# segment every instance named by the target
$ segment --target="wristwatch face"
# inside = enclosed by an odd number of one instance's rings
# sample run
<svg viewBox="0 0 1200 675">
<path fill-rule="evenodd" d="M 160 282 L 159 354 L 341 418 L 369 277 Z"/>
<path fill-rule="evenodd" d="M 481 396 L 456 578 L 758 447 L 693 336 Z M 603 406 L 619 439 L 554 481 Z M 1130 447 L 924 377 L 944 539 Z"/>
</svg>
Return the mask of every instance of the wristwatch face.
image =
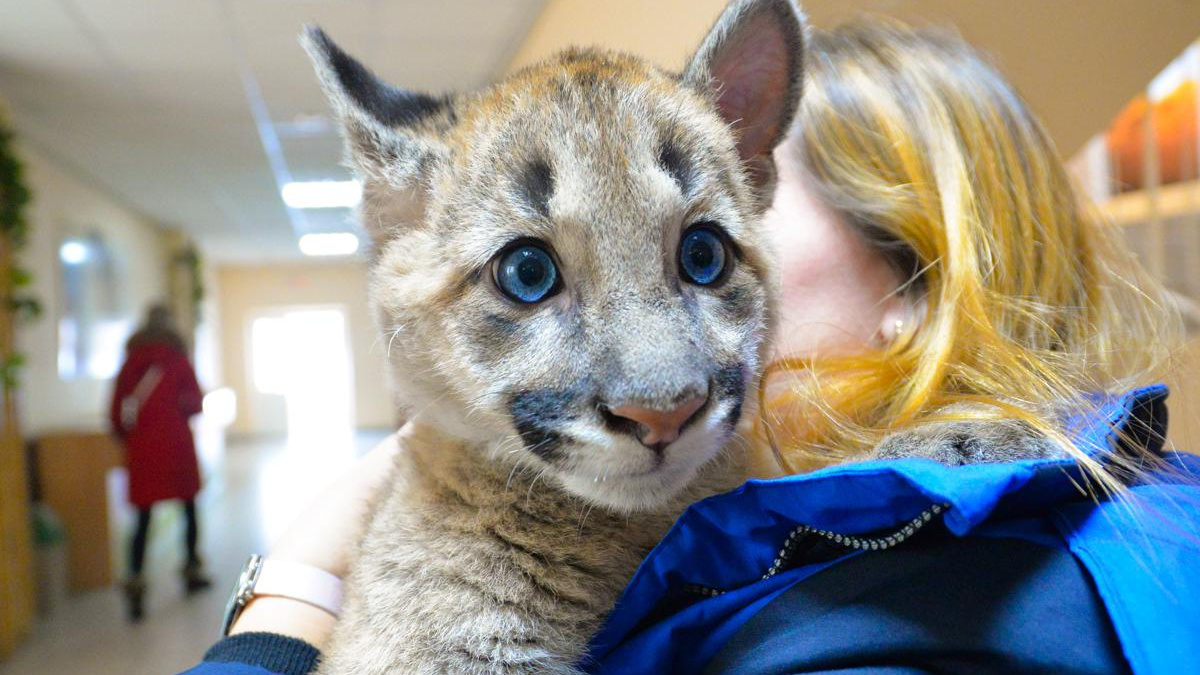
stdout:
<svg viewBox="0 0 1200 675">
<path fill-rule="evenodd" d="M 262 568 L 263 557 L 253 554 L 248 560 L 231 595 L 226 607 L 222 628 L 222 636 L 228 635 L 232 626 L 245 607 L 253 597 L 255 586 Z"/>
</svg>

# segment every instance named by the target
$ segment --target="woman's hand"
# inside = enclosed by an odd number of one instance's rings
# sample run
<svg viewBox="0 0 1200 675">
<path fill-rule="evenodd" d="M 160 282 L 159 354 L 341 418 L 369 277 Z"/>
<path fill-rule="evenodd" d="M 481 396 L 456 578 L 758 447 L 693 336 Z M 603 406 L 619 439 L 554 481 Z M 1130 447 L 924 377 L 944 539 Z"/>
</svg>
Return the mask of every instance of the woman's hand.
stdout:
<svg viewBox="0 0 1200 675">
<path fill-rule="evenodd" d="M 268 557 L 272 559 L 287 560 L 319 568 L 342 578 L 348 573 L 351 555 L 365 528 L 367 511 L 372 500 L 391 472 L 394 456 L 400 450 L 399 434 L 394 434 L 379 444 L 312 502 L 292 524 L 275 545 Z M 320 649 L 325 647 L 336 619 L 329 613 L 301 601 L 275 596 L 261 596 L 251 601 L 231 628 L 230 634 L 249 632 L 268 632 L 302 639 Z"/>
</svg>

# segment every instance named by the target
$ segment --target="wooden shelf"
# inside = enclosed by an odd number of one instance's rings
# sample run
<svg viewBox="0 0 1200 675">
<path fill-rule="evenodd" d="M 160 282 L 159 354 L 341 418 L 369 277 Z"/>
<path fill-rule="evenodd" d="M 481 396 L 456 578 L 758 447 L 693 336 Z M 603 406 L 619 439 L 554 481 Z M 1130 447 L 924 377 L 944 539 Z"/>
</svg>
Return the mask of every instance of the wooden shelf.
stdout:
<svg viewBox="0 0 1200 675">
<path fill-rule="evenodd" d="M 1137 191 L 1121 194 L 1098 206 L 1116 223 L 1122 225 L 1140 225 L 1148 222 L 1156 215 L 1163 220 L 1190 215 L 1200 215 L 1200 179 L 1162 186 L 1157 189 L 1157 209 L 1155 210 L 1149 191 Z"/>
<path fill-rule="evenodd" d="M 73 592 L 109 587 L 114 581 L 109 536 L 107 478 L 109 471 L 123 464 L 122 447 L 109 433 L 65 432 L 42 434 L 37 440 L 37 465 L 44 502 L 61 518 L 66 529 L 70 587 Z"/>
</svg>

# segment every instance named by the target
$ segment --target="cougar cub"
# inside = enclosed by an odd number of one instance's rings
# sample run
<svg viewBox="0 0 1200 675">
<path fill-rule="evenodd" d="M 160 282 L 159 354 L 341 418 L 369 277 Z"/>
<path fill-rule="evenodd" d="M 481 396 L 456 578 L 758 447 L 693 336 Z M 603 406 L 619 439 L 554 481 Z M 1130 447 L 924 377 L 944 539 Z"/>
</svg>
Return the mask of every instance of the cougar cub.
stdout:
<svg viewBox="0 0 1200 675">
<path fill-rule="evenodd" d="M 740 482 L 739 462 L 725 452 L 762 358 L 771 322 L 772 264 L 757 222 L 770 199 L 773 180 L 772 150 L 789 126 L 801 89 L 802 17 L 791 0 L 735 0 L 722 15 L 681 74 L 665 72 L 636 57 L 599 50 L 570 50 L 475 93 L 436 97 L 396 89 L 382 82 L 314 27 L 303 38 L 342 126 L 350 162 L 363 181 L 362 223 L 374 240 L 370 296 L 384 334 L 396 395 L 412 421 L 390 485 L 377 503 L 350 579 L 345 610 L 320 669 L 322 673 L 575 673 L 589 640 L 640 561 L 688 502 Z"/>
</svg>

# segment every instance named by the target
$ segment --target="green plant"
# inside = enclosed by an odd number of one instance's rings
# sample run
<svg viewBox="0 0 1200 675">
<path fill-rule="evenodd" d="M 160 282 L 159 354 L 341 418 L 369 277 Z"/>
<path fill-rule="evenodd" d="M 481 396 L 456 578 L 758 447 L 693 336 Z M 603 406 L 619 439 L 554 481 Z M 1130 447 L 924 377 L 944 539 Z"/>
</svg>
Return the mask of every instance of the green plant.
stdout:
<svg viewBox="0 0 1200 675">
<path fill-rule="evenodd" d="M 25 210 L 32 197 L 24 181 L 24 168 L 14 150 L 15 137 L 5 118 L 0 115 L 0 237 L 4 240 L 2 245 L 9 250 L 10 261 L 9 279 L 0 279 L 0 290 L 3 294 L 3 305 L 0 310 L 9 312 L 14 322 L 18 320 L 33 320 L 40 316 L 42 311 L 41 303 L 26 292 L 32 282 L 32 273 L 16 264 L 15 255 L 28 241 L 29 224 L 25 216 Z M 7 390 L 15 389 L 19 381 L 19 372 L 26 362 L 24 355 L 14 352 L 0 355 L 0 385 Z"/>
<path fill-rule="evenodd" d="M 28 232 L 28 223 L 24 216 L 24 210 L 31 198 L 30 193 L 24 183 L 24 167 L 14 153 L 14 134 L 4 118 L 0 118 L 0 234 L 7 238 L 14 248 L 18 249 L 26 243 Z"/>
<path fill-rule="evenodd" d="M 0 363 L 0 383 L 6 390 L 13 390 L 19 385 L 19 372 L 26 364 L 26 359 L 24 355 L 19 353 L 14 352 L 3 359 Z"/>
<path fill-rule="evenodd" d="M 195 247 L 189 244 L 174 255 L 173 262 L 181 267 L 190 285 L 188 292 L 190 304 L 190 310 L 193 314 L 192 319 L 196 324 L 201 320 L 202 304 L 205 297 L 205 289 L 203 283 L 203 266 L 200 254 Z"/>
</svg>

